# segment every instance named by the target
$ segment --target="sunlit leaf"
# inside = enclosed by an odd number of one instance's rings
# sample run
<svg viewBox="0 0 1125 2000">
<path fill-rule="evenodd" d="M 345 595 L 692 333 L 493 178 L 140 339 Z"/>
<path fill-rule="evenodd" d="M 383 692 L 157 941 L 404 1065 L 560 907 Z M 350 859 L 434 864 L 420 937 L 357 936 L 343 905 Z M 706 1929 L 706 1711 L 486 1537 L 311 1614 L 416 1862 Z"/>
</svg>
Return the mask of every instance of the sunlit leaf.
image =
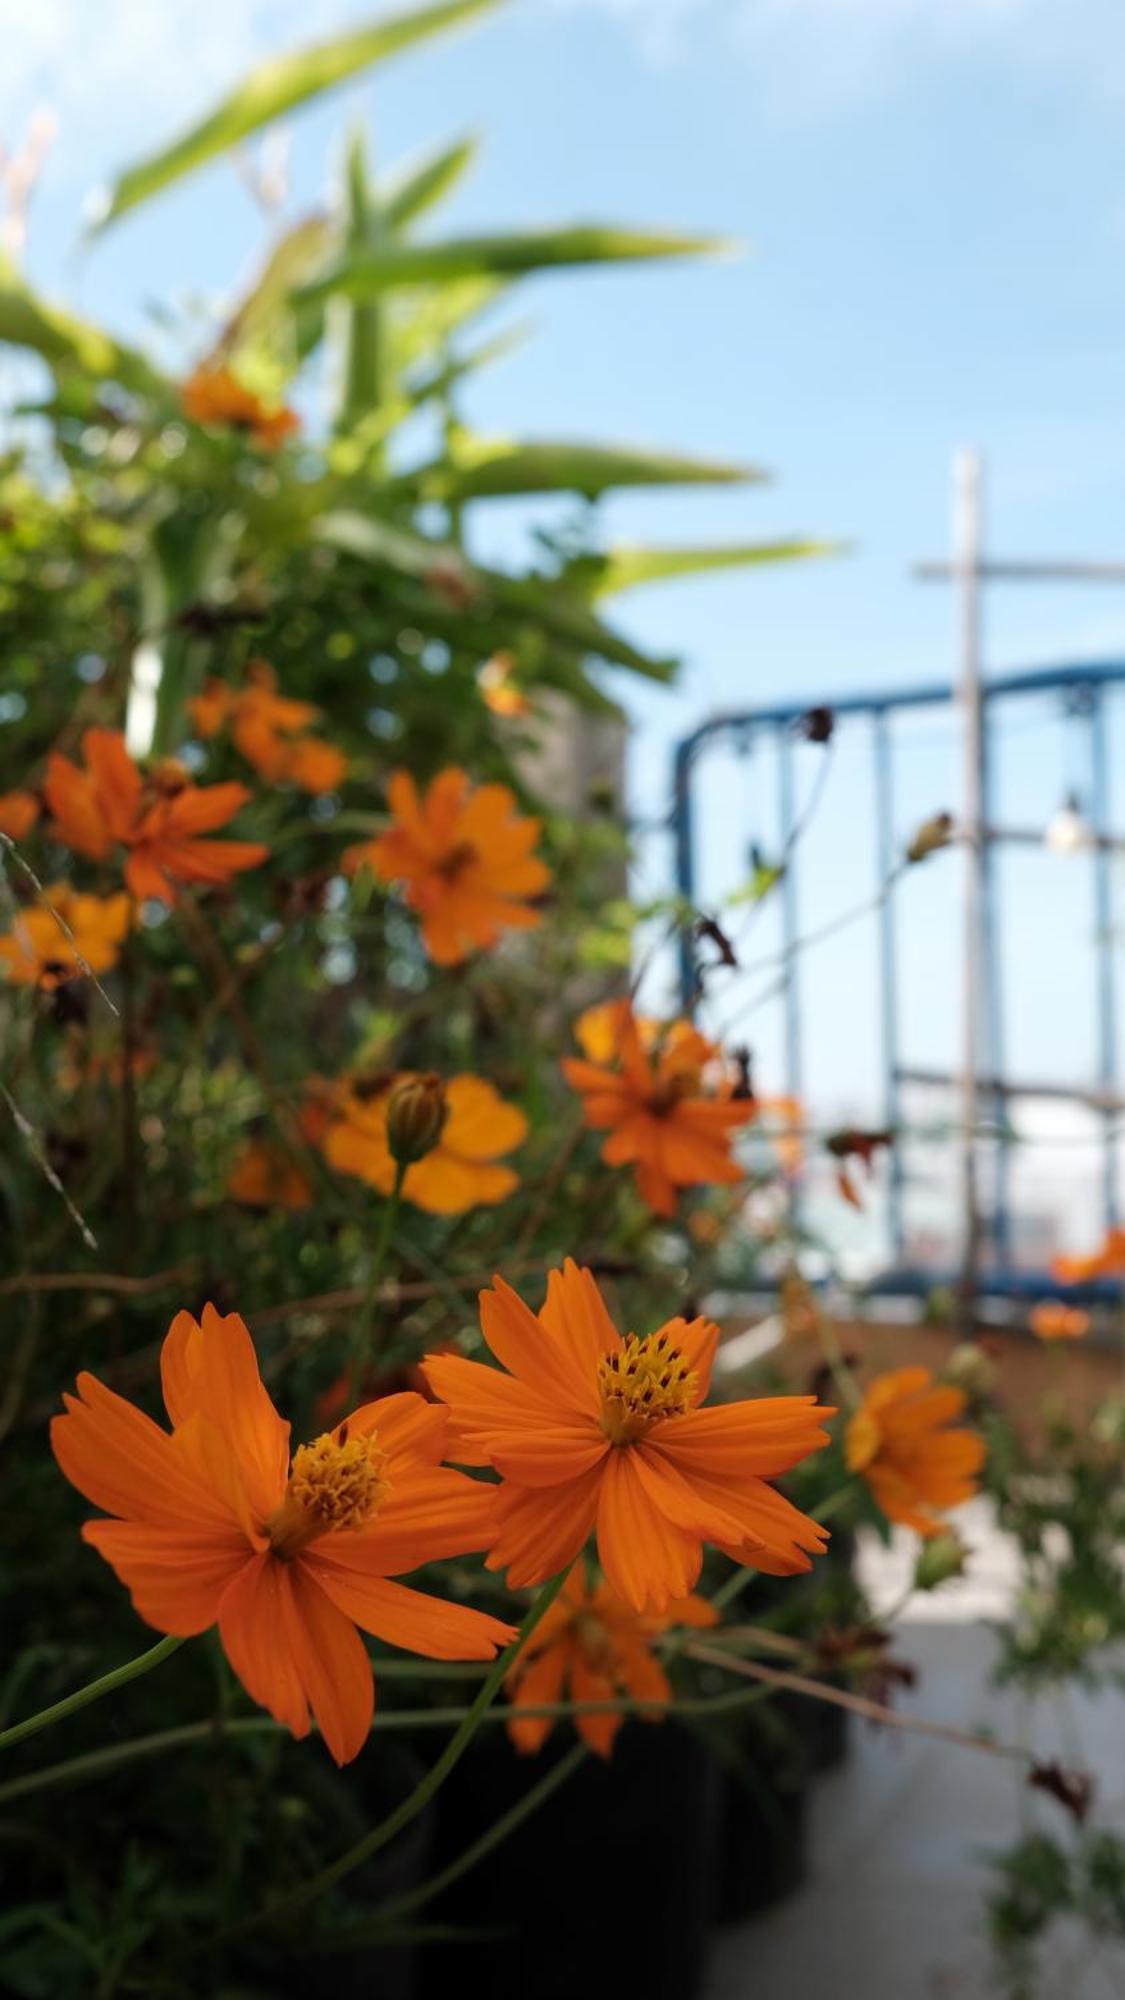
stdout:
<svg viewBox="0 0 1125 2000">
<path fill-rule="evenodd" d="M 476 139 L 469 138 L 428 154 L 419 162 L 391 180 L 384 197 L 383 210 L 388 227 L 393 231 L 404 229 L 435 204 L 456 185 L 473 161 L 478 148 Z"/>
<path fill-rule="evenodd" d="M 337 234 L 331 222 L 323 215 L 309 215 L 286 230 L 269 253 L 264 264 L 223 329 L 211 359 L 220 361 L 273 335 L 280 346 L 285 338 L 279 331 L 279 321 L 291 321 L 289 294 L 301 277 L 322 262 Z M 294 360 L 298 353 L 294 339 Z"/>
<path fill-rule="evenodd" d="M 395 488 L 420 498 L 446 501 L 545 492 L 574 492 L 591 498 L 616 487 L 738 483 L 764 479 L 764 473 L 752 467 L 637 448 L 611 447 L 560 441 L 513 443 L 472 438 L 460 433 L 453 461 L 446 457 L 397 476 Z"/>
<path fill-rule="evenodd" d="M 340 293 L 363 298 L 389 288 L 454 280 L 477 276 L 519 276 L 546 269 L 721 252 L 727 247 L 722 239 L 626 229 L 592 223 L 497 234 L 459 237 L 431 243 L 391 242 L 367 252 L 343 256 L 337 266 L 306 289 L 314 295 Z"/>
<path fill-rule="evenodd" d="M 572 569 L 578 581 L 585 570 L 592 596 L 609 596 L 653 582 L 730 569 L 771 565 L 841 553 L 843 545 L 829 541 L 795 538 L 765 543 L 738 543 L 693 547 L 650 547 L 621 544 L 610 548 L 603 555 L 579 559 Z"/>
<path fill-rule="evenodd" d="M 72 369 L 96 381 L 115 382 L 140 393 L 151 394 L 166 388 L 160 376 L 138 352 L 115 341 L 97 327 L 38 299 L 10 267 L 0 262 L 0 343 L 26 348 L 39 355 L 53 369 Z"/>
<path fill-rule="evenodd" d="M 109 191 L 95 227 L 102 229 L 131 209 L 287 113 L 366 68 L 433 34 L 466 22 L 500 4 L 500 0 L 443 0 L 438 4 L 380 18 L 341 36 L 267 61 L 258 66 L 211 113 L 168 146 L 125 171 Z"/>
</svg>

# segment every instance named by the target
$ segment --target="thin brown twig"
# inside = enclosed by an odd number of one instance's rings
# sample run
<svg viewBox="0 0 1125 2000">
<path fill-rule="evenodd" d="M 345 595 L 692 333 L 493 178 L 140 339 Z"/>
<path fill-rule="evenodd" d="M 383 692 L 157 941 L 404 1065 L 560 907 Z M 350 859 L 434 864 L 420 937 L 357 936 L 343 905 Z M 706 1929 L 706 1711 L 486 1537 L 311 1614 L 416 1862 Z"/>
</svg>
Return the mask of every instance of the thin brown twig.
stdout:
<svg viewBox="0 0 1125 2000">
<path fill-rule="evenodd" d="M 28 1293 L 45 1293 L 75 1291 L 99 1291 L 130 1296 L 141 1296 L 167 1288 L 173 1283 L 193 1276 L 199 1267 L 193 1260 L 144 1277 L 110 1273 L 22 1273 L 0 1281 L 0 1296 Z"/>
<path fill-rule="evenodd" d="M 684 1648 L 686 1655 L 698 1661 L 788 1692 L 804 1695 L 845 1709 L 874 1723 L 947 1742 L 966 1749 L 979 1750 L 1004 1759 L 1028 1764 L 1033 1761 L 1032 1753 L 1025 1747 L 1007 1744 L 922 1717 L 909 1716 L 868 1698 L 801 1674 L 769 1667 L 760 1662 L 734 1656 L 716 1647 L 692 1644 Z"/>
</svg>

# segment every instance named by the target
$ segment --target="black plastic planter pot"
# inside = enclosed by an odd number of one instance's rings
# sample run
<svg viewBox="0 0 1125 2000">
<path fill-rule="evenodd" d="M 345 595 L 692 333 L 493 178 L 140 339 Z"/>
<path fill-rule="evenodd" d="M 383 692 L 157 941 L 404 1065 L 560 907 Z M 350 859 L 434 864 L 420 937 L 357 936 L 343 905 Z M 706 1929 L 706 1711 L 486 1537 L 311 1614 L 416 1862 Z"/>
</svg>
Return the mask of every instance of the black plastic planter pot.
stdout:
<svg viewBox="0 0 1125 2000">
<path fill-rule="evenodd" d="M 623 1994 L 643 1993 L 647 2000 L 694 2000 L 700 1991 L 714 1898 L 719 1772 L 707 1745 L 675 1723 L 625 1725 L 607 1762 L 592 1755 L 505 1844 L 427 1909 L 429 1919 L 478 1931 L 475 1939 L 426 1945 L 421 2000 L 447 2000 L 451 1975 L 470 1976 L 495 2000 L 619 2000 Z M 438 1865 L 451 1861 L 565 1755 L 574 1738 L 560 1729 L 536 1757 L 520 1757 L 498 1729 L 479 1739 L 438 1797 Z"/>
<path fill-rule="evenodd" d="M 336 2000 L 417 2000 L 420 1974 L 419 1955 L 415 1943 L 368 1944 L 346 1951 L 305 1943 L 300 1928 L 275 1943 L 268 1939 L 239 1954 L 238 1970 L 247 1978 L 249 1992 L 270 1996 L 270 2000 L 309 2000 L 309 1996 L 330 1990 Z M 324 1831 L 324 1860 L 331 1859 L 385 1817 L 412 1791 L 422 1774 L 422 1765 L 401 1739 L 375 1735 L 357 1762 L 340 1773 L 325 1761 L 310 1762 L 321 1746 L 297 1746 L 307 1762 L 300 1775 L 301 1792 Z M 421 1814 L 384 1850 L 353 1872 L 342 1887 L 341 1927 L 377 1919 L 380 1908 L 419 1884 L 429 1870 L 433 1820 L 432 1811 Z"/>
<path fill-rule="evenodd" d="M 720 1924 L 745 1920 L 790 1895 L 805 1880 L 807 1864 L 807 1811 L 814 1745 L 811 1736 L 811 1701 L 782 1694 L 769 1703 L 769 1712 L 747 1717 L 738 1728 L 726 1733 L 714 1915 Z"/>
</svg>

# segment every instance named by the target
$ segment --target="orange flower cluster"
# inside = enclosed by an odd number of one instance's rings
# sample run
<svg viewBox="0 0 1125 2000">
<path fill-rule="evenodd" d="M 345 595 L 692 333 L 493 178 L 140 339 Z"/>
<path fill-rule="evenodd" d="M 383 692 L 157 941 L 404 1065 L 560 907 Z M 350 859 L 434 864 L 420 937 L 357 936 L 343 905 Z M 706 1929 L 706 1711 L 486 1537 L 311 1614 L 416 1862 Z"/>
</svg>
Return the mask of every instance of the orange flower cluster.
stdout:
<svg viewBox="0 0 1125 2000">
<path fill-rule="evenodd" d="M 311 1709 L 332 1756 L 341 1764 L 358 1754 L 370 1729 L 374 1700 L 371 1663 L 356 1628 L 427 1658 L 487 1660 L 514 1635 L 508 1625 L 468 1607 L 440 1601 L 390 1579 L 429 1562 L 487 1547 L 492 1532 L 493 1490 L 444 1465 L 448 1414 L 409 1392 L 366 1404 L 335 1428 L 289 1455 L 289 1433 L 261 1381 L 250 1335 L 240 1317 L 205 1308 L 200 1324 L 186 1311 L 177 1315 L 163 1344 L 161 1370 L 169 1432 L 87 1373 L 50 1429 L 53 1449 L 66 1478 L 111 1518 L 88 1521 L 81 1532 L 127 1586 L 140 1618 L 164 1633 L 187 1637 L 217 1627 L 226 1656 L 249 1695 L 299 1738 L 309 1733 Z"/>
<path fill-rule="evenodd" d="M 867 1390 L 860 1408 L 847 1423 L 845 1454 L 848 1471 L 861 1473 L 879 1507 L 888 1518 L 928 1537 L 942 1531 L 941 1513 L 973 1498 L 986 1452 L 982 1437 L 967 1428 L 953 1428 L 954 1420 L 963 1414 L 967 1399 L 960 1387 L 935 1385 L 931 1370 L 920 1366 L 891 1371 L 878 1377 Z"/>
<path fill-rule="evenodd" d="M 15 790 L 0 795 L 0 832 L 16 842 L 25 838 L 39 818 L 40 810 L 39 801 L 33 793 L 23 790 Z"/>
<path fill-rule="evenodd" d="M 599 1559 L 610 1589 L 636 1611 L 661 1613 L 692 1590 L 700 1572 L 703 1542 L 712 1543 L 740 1564 L 782 1576 L 806 1570 L 826 1545 L 827 1533 L 767 1483 L 829 1441 L 820 1423 L 832 1413 L 809 1396 L 766 1398 L 703 1409 L 719 1330 L 708 1321 L 675 1319 L 647 1338 L 617 1333 L 591 1273 L 569 1262 L 549 1279 L 546 1303 L 536 1316 L 500 1278 L 481 1298 L 481 1330 L 501 1369 L 455 1356 L 429 1356 L 422 1366 L 432 1389 L 453 1411 L 456 1440 L 449 1453 L 463 1463 L 492 1465 L 503 1476 L 488 1567 L 507 1570 L 511 1588 L 541 1583 L 572 1562 L 595 1529 Z"/>
<path fill-rule="evenodd" d="M 670 1602 L 662 1613 L 639 1614 L 603 1583 L 591 1585 L 584 1563 L 577 1563 L 505 1683 L 514 1712 L 508 1726 L 511 1739 L 522 1752 L 537 1752 L 554 1727 L 551 1718 L 520 1713 L 568 1698 L 579 1704 L 605 1703 L 625 1693 L 644 1705 L 636 1711 L 641 1720 L 657 1721 L 673 1697 L 667 1675 L 652 1650 L 652 1640 L 673 1626 L 712 1627 L 719 1615 L 707 1601 L 695 1594 Z M 606 1758 L 624 1719 L 623 1714 L 577 1714 L 574 1719 L 578 1734 L 592 1751 Z"/>
<path fill-rule="evenodd" d="M 239 752 L 268 783 L 293 783 L 310 794 L 319 795 L 335 790 L 347 775 L 347 760 L 342 751 L 310 733 L 321 712 L 312 704 L 279 696 L 274 671 L 264 660 L 249 663 L 243 684 L 237 687 L 215 678 L 209 679 L 200 694 L 187 703 L 194 727 L 201 738 L 212 739 L 226 726 Z"/>
<path fill-rule="evenodd" d="M 465 772 L 452 766 L 439 774 L 421 796 L 411 774 L 397 770 L 388 783 L 388 798 L 393 824 L 388 833 L 344 851 L 343 868 L 352 875 L 365 865 L 383 882 L 402 885 L 407 903 L 420 915 L 423 940 L 431 959 L 439 965 L 457 965 L 476 952 L 493 947 L 505 930 L 533 928 L 541 918 L 525 899 L 543 894 L 552 878 L 545 864 L 533 854 L 539 836 L 539 820 L 518 816 L 512 791 L 501 783 L 472 786 Z"/>
<path fill-rule="evenodd" d="M 243 432 L 265 449 L 275 449 L 300 430 L 300 423 L 296 413 L 284 405 L 270 406 L 249 390 L 228 367 L 203 364 L 182 385 L 181 401 L 184 414 L 194 423 Z"/>
<path fill-rule="evenodd" d="M 1082 1338 L 1090 1329 L 1090 1314 L 1083 1309 L 1059 1300 L 1041 1302 L 1033 1308 L 1029 1317 L 1030 1330 L 1040 1339 L 1047 1342 Z"/>
<path fill-rule="evenodd" d="M 202 838 L 233 818 L 250 796 L 238 783 L 197 788 L 182 767 L 169 761 L 145 778 L 129 755 L 120 732 L 90 727 L 82 737 L 84 769 L 56 751 L 48 757 L 45 793 L 57 838 L 91 860 L 106 860 L 118 847 L 126 850 L 124 879 L 133 896 L 171 903 L 175 898 L 174 883 L 220 884 L 236 873 L 261 864 L 269 851 L 260 843 Z"/>
<path fill-rule="evenodd" d="M 1104 1277 L 1125 1276 L 1125 1227 L 1117 1226 L 1108 1231 L 1102 1244 L 1095 1252 L 1085 1255 L 1064 1255 L 1055 1259 L 1051 1268 L 1051 1276 L 1060 1284 L 1077 1284 Z"/>
<path fill-rule="evenodd" d="M 706 1075 L 717 1064 L 718 1050 L 689 1023 L 681 1020 L 664 1026 L 635 1015 L 628 1001 L 620 1001 L 586 1011 L 576 1023 L 576 1035 L 586 1059 L 564 1059 L 562 1071 L 582 1099 L 585 1124 L 610 1133 L 602 1148 L 602 1159 L 611 1166 L 632 1165 L 640 1196 L 657 1215 L 671 1216 L 675 1211 L 678 1190 L 688 1186 L 737 1183 L 744 1175 L 731 1153 L 731 1135 L 756 1117 L 756 1100 L 735 1097 L 733 1081 L 721 1074 L 712 1085 Z"/>
<path fill-rule="evenodd" d="M 104 898 L 76 893 L 64 882 L 46 886 L 36 904 L 20 911 L 8 933 L 0 937 L 0 961 L 11 981 L 50 990 L 87 973 L 101 974 L 113 968 L 130 925 L 131 900 L 126 892 Z"/>
<path fill-rule="evenodd" d="M 428 1213 L 449 1216 L 504 1200 L 518 1186 L 518 1175 L 500 1160 L 525 1140 L 528 1124 L 522 1111 L 502 1099 L 489 1082 L 466 1073 L 451 1078 L 445 1086 L 446 1117 L 430 1150 L 407 1167 L 401 1190 L 405 1198 Z M 396 1179 L 396 1163 L 388 1137 L 388 1111 L 393 1090 L 404 1076 L 387 1075 L 373 1090 L 356 1081 L 342 1098 L 323 1141 L 326 1157 L 337 1168 L 364 1180 L 384 1195 L 390 1195 Z"/>
</svg>

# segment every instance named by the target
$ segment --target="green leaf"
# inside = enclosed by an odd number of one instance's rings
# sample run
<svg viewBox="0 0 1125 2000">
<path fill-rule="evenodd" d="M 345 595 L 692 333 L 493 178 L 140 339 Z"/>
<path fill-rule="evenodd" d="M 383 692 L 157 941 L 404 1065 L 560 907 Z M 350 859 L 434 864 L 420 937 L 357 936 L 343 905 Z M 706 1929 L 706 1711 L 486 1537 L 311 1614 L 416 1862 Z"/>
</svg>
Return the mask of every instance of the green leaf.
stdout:
<svg viewBox="0 0 1125 2000">
<path fill-rule="evenodd" d="M 689 547 L 650 547 L 622 544 L 611 547 L 603 555 L 578 558 L 569 571 L 577 580 L 584 570 L 588 573 L 591 594 L 600 598 L 657 581 L 729 569 L 767 565 L 839 554 L 845 544 L 798 538 L 783 541 Z"/>
<path fill-rule="evenodd" d="M 480 236 L 463 236 L 425 244 L 393 242 L 360 254 L 344 255 L 337 267 L 306 288 L 306 295 L 318 296 L 332 292 L 361 298 L 391 287 L 436 283 L 476 276 L 515 276 L 555 268 L 679 256 L 720 253 L 729 247 L 722 239 L 668 233 L 636 231 L 591 223 Z"/>
<path fill-rule="evenodd" d="M 223 329 L 210 360 L 220 361 L 257 344 L 274 343 L 284 349 L 284 324 L 293 320 L 288 296 L 301 277 L 323 262 L 337 235 L 332 223 L 323 215 L 309 215 L 287 229 L 273 247 L 261 269 Z M 297 343 L 292 343 L 294 363 L 298 358 Z"/>
<path fill-rule="evenodd" d="M 447 456 L 399 475 L 392 484 L 399 492 L 425 500 L 452 501 L 543 492 L 573 492 L 592 498 L 616 487 L 694 484 L 728 484 L 763 480 L 767 474 L 753 467 L 633 448 L 550 441 L 518 443 L 479 439 L 461 431 L 452 462 Z"/>
<path fill-rule="evenodd" d="M 366 68 L 427 37 L 467 21 L 499 4 L 501 0 L 443 0 L 438 4 L 378 19 L 345 35 L 263 62 L 210 114 L 164 149 L 126 170 L 109 191 L 95 230 L 102 230 L 132 208 L 234 146 L 269 123 Z"/>
<path fill-rule="evenodd" d="M 416 165 L 392 178 L 385 197 L 383 212 L 391 232 L 404 229 L 443 197 L 461 178 L 476 157 L 478 146 L 476 138 L 468 138 L 429 154 Z"/>
<path fill-rule="evenodd" d="M 764 900 L 784 877 L 785 870 L 783 865 L 769 862 L 762 858 L 757 858 L 754 863 L 753 870 L 750 880 L 726 898 L 726 907 L 733 908 L 757 905 Z"/>
<path fill-rule="evenodd" d="M 166 392 L 167 383 L 138 352 L 117 342 L 97 327 L 38 299 L 7 264 L 0 260 L 0 343 L 26 348 L 38 354 L 53 370 L 73 370 L 97 381 L 114 381 L 145 395 Z"/>
<path fill-rule="evenodd" d="M 382 563 L 413 579 L 426 581 L 437 571 L 457 575 L 478 594 L 491 600 L 499 617 L 536 628 L 574 653 L 593 655 L 658 681 L 668 681 L 675 673 L 675 661 L 655 659 L 641 652 L 592 612 L 587 604 L 553 579 L 540 576 L 519 577 L 471 563 L 457 549 L 371 515 L 347 508 L 326 512 L 312 524 L 317 537 L 363 560 Z"/>
</svg>

